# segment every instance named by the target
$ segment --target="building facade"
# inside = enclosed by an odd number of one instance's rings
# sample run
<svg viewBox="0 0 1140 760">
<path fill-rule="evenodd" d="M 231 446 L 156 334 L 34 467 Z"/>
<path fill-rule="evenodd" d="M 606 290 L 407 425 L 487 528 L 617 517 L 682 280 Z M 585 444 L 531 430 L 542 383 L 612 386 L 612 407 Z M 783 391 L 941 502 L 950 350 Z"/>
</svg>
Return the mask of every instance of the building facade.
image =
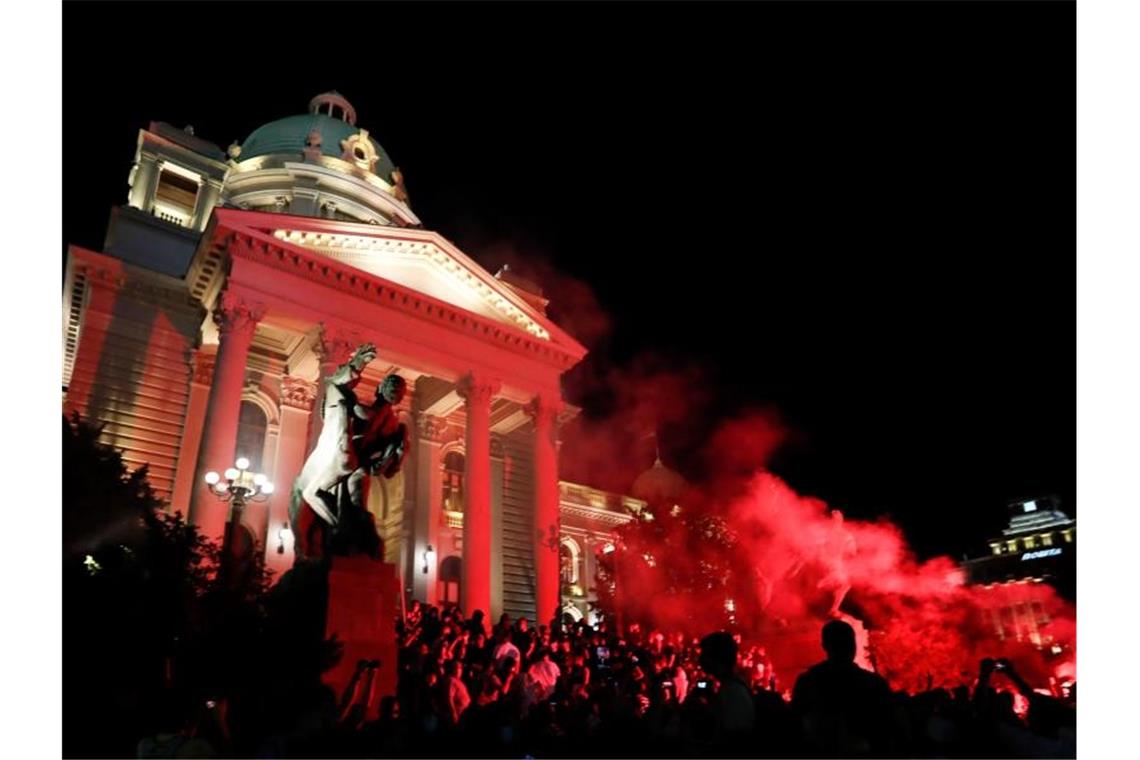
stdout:
<svg viewBox="0 0 1140 760">
<path fill-rule="evenodd" d="M 130 467 L 146 466 L 157 494 L 213 538 L 221 537 L 228 513 L 202 480 L 206 471 L 227 469 L 241 455 L 278 486 L 270 501 L 246 508 L 241 525 L 244 542 L 280 574 L 292 564 L 293 538 L 286 513 L 292 484 L 320 432 L 321 381 L 361 343 L 373 342 L 379 350 L 356 393 L 367 400 L 386 373 L 398 372 L 410 389 L 398 412 L 414 438 L 403 468 L 392 480 L 372 478 L 367 501 L 393 562 L 412 598 L 547 620 L 564 606 L 559 589 L 585 591 L 590 553 L 627 514 L 621 498 L 558 481 L 558 429 L 573 411 L 561 399 L 560 376 L 584 358 L 587 350 L 548 318 L 542 292 L 505 272 L 493 276 L 437 232 L 427 230 L 412 211 L 400 171 L 367 130 L 357 126 L 354 107 L 335 92 L 312 99 L 307 112 L 268 123 L 225 151 L 185 130 L 157 122 L 140 131 L 126 205 L 113 209 L 103 252 L 70 247 L 63 296 L 64 410 L 103 425 L 104 440 L 120 449 Z M 588 592 L 565 597 L 574 614 L 588 614 Z M 579 560 L 571 572 L 562 567 L 563 546 Z"/>
<path fill-rule="evenodd" d="M 998 638 L 1027 641 L 1040 648 L 1052 648 L 1055 655 L 1063 654 L 1058 646 L 1042 634 L 1042 628 L 1051 621 L 1042 596 L 1034 586 L 1045 583 L 1056 589 L 1064 599 L 1075 600 L 1076 584 L 1076 521 L 1062 512 L 1055 497 L 1043 498 L 1015 501 L 1008 505 L 1009 523 L 1000 536 L 989 540 L 990 553 L 986 556 L 968 560 L 964 563 L 969 581 L 981 587 L 989 602 L 987 612 Z"/>
</svg>

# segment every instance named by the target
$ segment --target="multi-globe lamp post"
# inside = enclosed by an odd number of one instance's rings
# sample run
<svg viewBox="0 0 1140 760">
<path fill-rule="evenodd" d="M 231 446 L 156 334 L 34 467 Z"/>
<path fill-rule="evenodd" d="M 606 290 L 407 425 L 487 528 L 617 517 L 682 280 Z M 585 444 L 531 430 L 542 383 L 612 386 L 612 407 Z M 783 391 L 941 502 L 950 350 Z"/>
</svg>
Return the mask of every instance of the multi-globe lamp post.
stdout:
<svg viewBox="0 0 1140 760">
<path fill-rule="evenodd" d="M 249 472 L 250 462 L 246 457 L 239 457 L 233 467 L 227 469 L 220 475 L 215 471 L 208 471 L 204 478 L 214 495 L 221 501 L 228 502 L 230 509 L 223 538 L 221 565 L 219 571 L 222 576 L 228 571 L 230 563 L 234 561 L 233 554 L 234 531 L 241 521 L 246 503 L 266 501 L 275 489 L 265 474 Z"/>
</svg>

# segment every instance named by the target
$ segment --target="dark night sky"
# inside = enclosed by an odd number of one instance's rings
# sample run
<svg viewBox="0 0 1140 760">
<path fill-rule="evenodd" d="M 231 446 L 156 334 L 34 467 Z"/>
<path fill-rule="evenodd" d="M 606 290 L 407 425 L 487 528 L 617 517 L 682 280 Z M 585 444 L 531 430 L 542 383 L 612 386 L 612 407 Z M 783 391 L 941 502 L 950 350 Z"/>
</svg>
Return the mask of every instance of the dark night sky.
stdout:
<svg viewBox="0 0 1140 760">
<path fill-rule="evenodd" d="M 64 238 L 100 249 L 110 206 L 124 202 L 137 131 L 151 120 L 194 125 L 197 134 L 224 147 L 266 121 L 302 112 L 312 94 L 336 88 L 354 102 L 359 119 L 403 168 L 416 213 L 494 272 L 503 245 L 539 258 L 591 286 L 614 326 L 579 373 L 587 377 L 646 353 L 706 367 L 714 399 L 709 421 L 755 405 L 775 406 L 796 434 L 771 465 L 798 490 L 820 496 L 853 516 L 891 515 L 922 554 L 978 552 L 985 538 L 1004 524 L 1007 499 L 1053 492 L 1075 514 L 1076 325 L 1075 270 L 1075 3 L 611 5 L 275 4 L 64 4 Z M 682 472 L 710 423 L 663 432 L 662 448 Z M 599 399 L 585 397 L 586 413 L 600 413 Z"/>
</svg>

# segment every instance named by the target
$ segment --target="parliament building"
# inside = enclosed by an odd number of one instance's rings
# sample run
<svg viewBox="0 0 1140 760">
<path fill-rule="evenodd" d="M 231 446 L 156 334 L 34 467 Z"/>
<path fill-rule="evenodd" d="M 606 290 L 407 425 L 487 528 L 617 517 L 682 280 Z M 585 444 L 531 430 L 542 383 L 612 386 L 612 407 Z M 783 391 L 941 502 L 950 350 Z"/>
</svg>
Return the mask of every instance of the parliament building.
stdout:
<svg viewBox="0 0 1140 760">
<path fill-rule="evenodd" d="M 508 271 L 489 273 L 440 233 L 426 228 L 411 208 L 400 171 L 345 98 L 332 91 L 312 98 L 306 112 L 269 122 L 225 150 L 185 129 L 154 121 L 139 133 L 126 203 L 112 209 L 102 252 L 69 247 L 63 296 L 64 411 L 103 426 L 103 439 L 120 450 L 130 467 L 148 466 L 150 483 L 172 510 L 182 512 L 210 538 L 221 538 L 228 508 L 211 493 L 203 474 L 231 467 L 242 456 L 277 486 L 269 501 L 246 507 L 239 532 L 243 545 L 279 574 L 292 565 L 293 536 L 287 513 L 291 485 L 320 433 L 321 381 L 363 343 L 375 343 L 380 355 L 366 370 L 356 394 L 367 400 L 382 377 L 395 371 L 410 384 L 398 413 L 413 435 L 402 471 L 391 479 L 373 478 L 367 502 L 408 598 L 549 621 L 557 611 L 571 619 L 590 617 L 595 557 L 609 549 L 614 528 L 629 520 L 644 501 L 559 480 L 559 426 L 576 412 L 562 400 L 560 378 L 584 358 L 587 349 L 548 318 L 542 290 Z"/>
</svg>

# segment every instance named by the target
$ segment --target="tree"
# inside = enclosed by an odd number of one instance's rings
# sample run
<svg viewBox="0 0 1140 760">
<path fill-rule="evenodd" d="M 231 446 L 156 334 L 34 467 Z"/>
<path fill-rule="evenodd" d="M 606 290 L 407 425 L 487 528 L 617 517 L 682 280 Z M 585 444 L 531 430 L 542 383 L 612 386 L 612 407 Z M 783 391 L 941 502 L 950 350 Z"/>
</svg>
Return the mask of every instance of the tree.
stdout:
<svg viewBox="0 0 1140 760">
<path fill-rule="evenodd" d="M 678 628 L 695 633 L 733 625 L 738 583 L 746 576 L 735 553 L 736 536 L 723 518 L 707 505 L 697 503 L 681 508 L 644 508 L 632 520 L 615 531 L 614 551 L 600 554 L 596 581 L 597 607 L 611 619 L 619 613 L 626 623 L 636 622 L 649 627 Z"/>
<path fill-rule="evenodd" d="M 170 716 L 158 713 L 172 703 L 163 697 L 175 691 L 185 696 L 184 704 L 195 704 L 201 695 L 223 693 L 244 671 L 233 661 L 253 647 L 264 621 L 262 602 L 269 578 L 259 561 L 239 585 L 223 588 L 215 582 L 220 548 L 206 539 L 179 514 L 167 512 L 147 481 L 145 467 L 129 473 L 120 453 L 100 440 L 100 430 L 74 417 L 63 422 L 64 501 L 63 635 L 65 755 L 124 756 L 133 754 L 137 741 Z"/>
</svg>

